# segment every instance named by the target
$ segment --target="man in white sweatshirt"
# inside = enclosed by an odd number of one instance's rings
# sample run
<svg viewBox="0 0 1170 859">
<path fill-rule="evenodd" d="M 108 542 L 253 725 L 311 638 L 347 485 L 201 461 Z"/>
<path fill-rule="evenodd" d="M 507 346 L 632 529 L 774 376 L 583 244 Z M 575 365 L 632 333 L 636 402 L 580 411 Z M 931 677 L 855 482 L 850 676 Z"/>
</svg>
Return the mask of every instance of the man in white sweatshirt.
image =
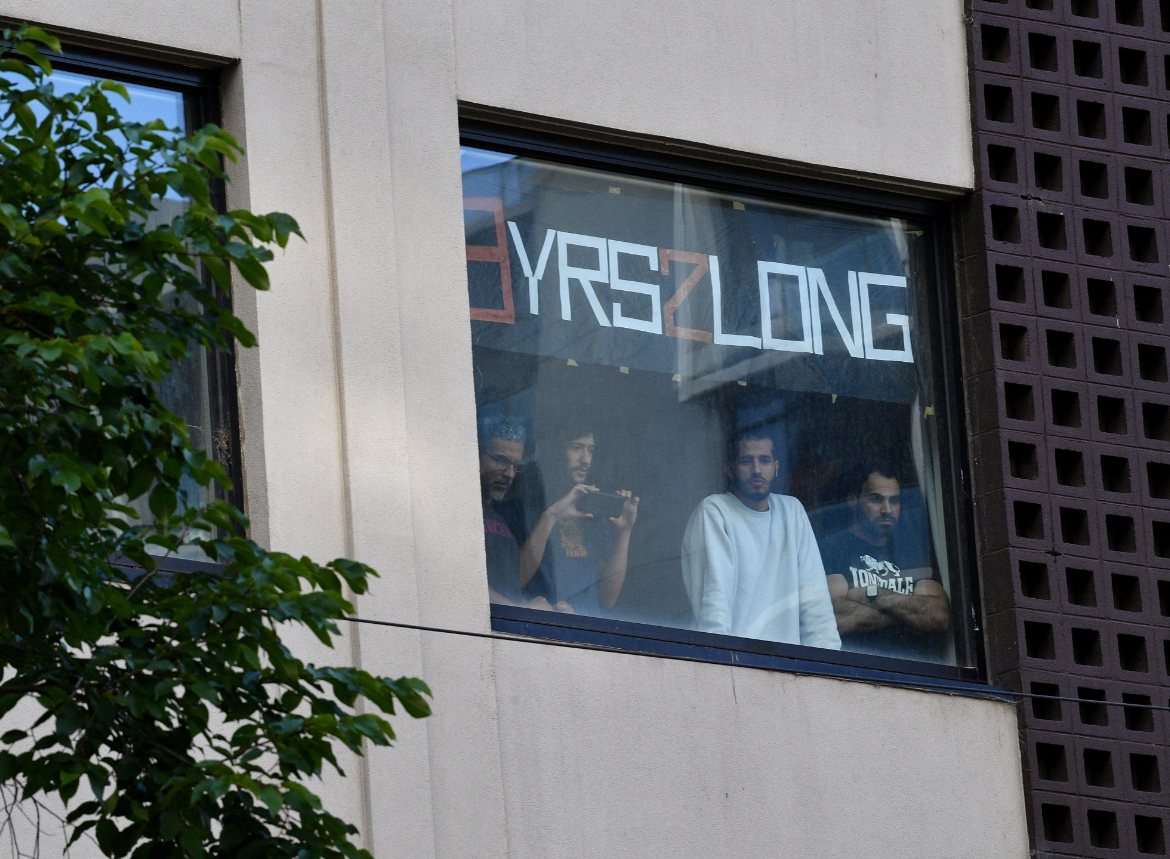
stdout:
<svg viewBox="0 0 1170 859">
<path fill-rule="evenodd" d="M 705 498 L 691 516 L 682 541 L 682 572 L 698 629 L 721 634 L 839 650 L 841 644 L 820 554 L 807 515 L 798 499 L 770 492 L 779 469 L 772 438 L 762 432 L 745 432 L 730 444 L 727 468 L 731 491 Z"/>
</svg>

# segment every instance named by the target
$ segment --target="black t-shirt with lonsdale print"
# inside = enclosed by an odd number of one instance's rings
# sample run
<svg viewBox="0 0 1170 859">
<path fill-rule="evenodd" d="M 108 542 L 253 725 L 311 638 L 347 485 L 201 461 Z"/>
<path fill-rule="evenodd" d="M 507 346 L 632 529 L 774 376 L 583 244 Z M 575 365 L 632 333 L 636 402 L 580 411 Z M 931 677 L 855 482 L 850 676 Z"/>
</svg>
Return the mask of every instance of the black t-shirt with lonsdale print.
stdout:
<svg viewBox="0 0 1170 859">
<path fill-rule="evenodd" d="M 930 562 L 929 548 L 915 545 L 913 540 L 896 542 L 892 539 L 882 546 L 876 546 L 858 537 L 847 529 L 823 539 L 819 544 L 826 575 L 843 574 L 849 589 L 872 586 L 902 594 L 912 594 L 917 581 L 928 579 L 938 580 L 938 576 Z M 936 660 L 940 655 L 941 638 L 938 634 L 922 633 L 898 624 L 865 633 L 842 634 L 842 650 L 911 659 Z"/>
</svg>

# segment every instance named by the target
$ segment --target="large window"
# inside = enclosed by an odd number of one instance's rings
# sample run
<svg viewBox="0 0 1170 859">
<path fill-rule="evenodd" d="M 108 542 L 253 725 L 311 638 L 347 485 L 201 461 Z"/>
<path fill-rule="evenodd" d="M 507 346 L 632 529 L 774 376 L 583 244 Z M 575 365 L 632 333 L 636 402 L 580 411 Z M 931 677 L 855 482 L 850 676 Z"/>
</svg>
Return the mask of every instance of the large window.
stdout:
<svg viewBox="0 0 1170 859">
<path fill-rule="evenodd" d="M 497 604 L 835 650 L 966 667 L 974 665 L 970 606 L 954 485 L 953 412 L 947 392 L 934 218 L 902 209 L 829 206 L 809 196 L 763 194 L 748 185 L 717 188 L 665 179 L 657 168 L 634 176 L 590 160 L 556 161 L 523 147 L 471 142 L 461 151 L 484 526 L 491 600 Z"/>
</svg>

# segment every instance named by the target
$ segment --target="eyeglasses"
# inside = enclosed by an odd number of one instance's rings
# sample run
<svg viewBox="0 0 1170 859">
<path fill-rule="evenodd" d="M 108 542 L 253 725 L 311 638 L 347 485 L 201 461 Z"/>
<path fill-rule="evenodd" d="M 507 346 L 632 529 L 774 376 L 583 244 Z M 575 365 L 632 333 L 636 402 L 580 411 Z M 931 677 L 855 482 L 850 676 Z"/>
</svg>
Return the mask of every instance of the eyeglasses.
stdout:
<svg viewBox="0 0 1170 859">
<path fill-rule="evenodd" d="M 510 467 L 517 474 L 523 473 L 527 463 L 520 461 L 513 461 L 504 456 L 488 454 L 484 453 L 483 456 L 490 460 L 499 471 L 507 471 Z"/>
</svg>

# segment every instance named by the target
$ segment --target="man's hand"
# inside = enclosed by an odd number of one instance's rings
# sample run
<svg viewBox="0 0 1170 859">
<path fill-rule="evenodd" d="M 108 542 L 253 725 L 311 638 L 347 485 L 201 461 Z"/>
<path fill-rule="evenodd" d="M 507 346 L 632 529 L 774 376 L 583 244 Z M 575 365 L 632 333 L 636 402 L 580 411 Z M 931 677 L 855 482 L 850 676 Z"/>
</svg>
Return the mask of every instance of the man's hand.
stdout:
<svg viewBox="0 0 1170 859">
<path fill-rule="evenodd" d="M 912 595 L 901 594 L 885 589 L 880 589 L 877 597 L 872 600 L 874 607 L 889 615 L 906 627 L 922 632 L 945 631 L 950 626 L 950 607 L 948 598 L 942 586 L 937 580 L 926 578 L 917 580 Z"/>
<path fill-rule="evenodd" d="M 576 503 L 579 499 L 592 492 L 599 492 L 599 487 L 583 484 L 576 484 L 567 494 L 552 505 L 544 513 L 557 521 L 576 518 L 593 518 L 591 514 L 582 512 L 577 509 Z"/>
<path fill-rule="evenodd" d="M 845 598 L 852 600 L 866 606 L 873 607 L 871 599 L 868 595 L 866 588 L 860 587 L 855 587 L 848 590 L 845 595 Z"/>
<path fill-rule="evenodd" d="M 624 498 L 623 508 L 620 516 L 609 518 L 610 523 L 621 532 L 629 532 L 636 522 L 639 498 L 632 495 L 630 490 L 618 490 L 617 494 Z"/>
<path fill-rule="evenodd" d="M 892 621 L 891 617 L 873 605 L 871 600 L 867 597 L 865 588 L 850 588 L 844 576 L 840 574 L 829 574 L 826 579 L 840 634 L 863 633 L 889 626 Z"/>
<path fill-rule="evenodd" d="M 531 581 L 541 562 L 551 532 L 556 522 L 582 518 L 593 518 L 591 514 L 580 511 L 576 506 L 578 500 L 590 493 L 599 491 L 598 487 L 585 484 L 577 484 L 564 496 L 542 512 L 524 544 L 520 548 L 520 586 L 524 587 Z M 572 613 L 572 609 L 566 604 L 561 608 L 548 605 L 547 600 L 544 605 L 531 607 Z"/>
</svg>

